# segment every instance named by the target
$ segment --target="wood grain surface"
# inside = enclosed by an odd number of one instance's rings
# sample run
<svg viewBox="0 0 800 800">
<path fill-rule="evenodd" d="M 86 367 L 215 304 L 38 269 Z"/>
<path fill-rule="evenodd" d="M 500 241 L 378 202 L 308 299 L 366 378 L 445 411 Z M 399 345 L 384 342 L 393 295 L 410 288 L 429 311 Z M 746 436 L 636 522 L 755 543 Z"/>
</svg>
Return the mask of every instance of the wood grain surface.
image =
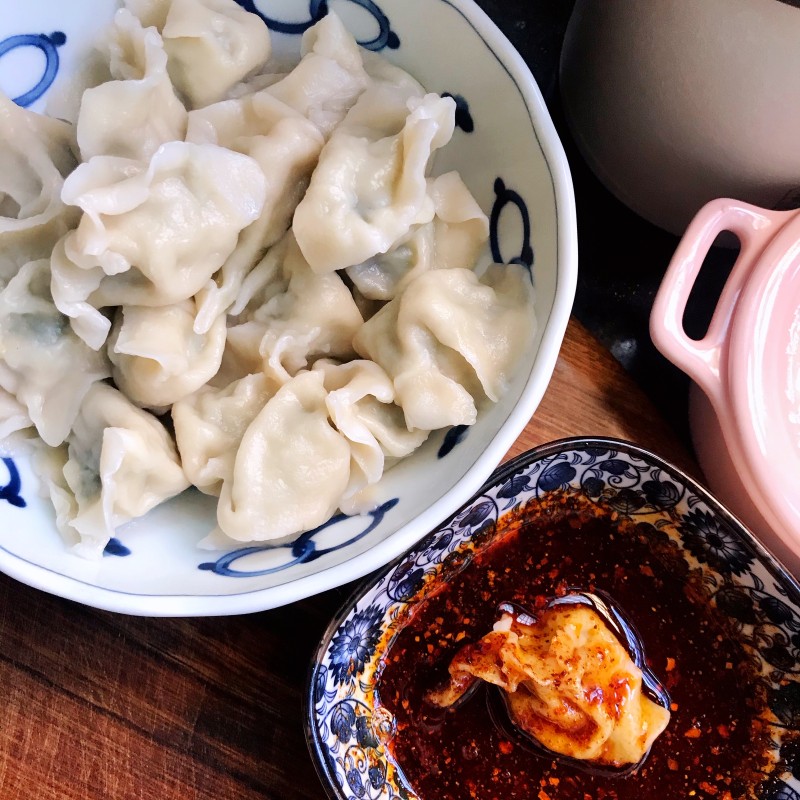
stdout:
<svg viewBox="0 0 800 800">
<path fill-rule="evenodd" d="M 239 800 L 300 800 L 326 797 L 306 748 L 301 706 L 310 658 L 326 627 L 354 587 L 345 586 L 283 608 L 246 616 L 198 619 L 147 619 L 102 612 L 44 594 L 0 575 L 0 689 L 3 699 L 0 729 L 0 800 Z M 540 443 L 567 436 L 593 434 L 623 437 L 649 448 L 696 474 L 696 468 L 647 400 L 609 354 L 574 320 L 570 325 L 552 381 L 538 410 L 508 457 Z"/>
</svg>

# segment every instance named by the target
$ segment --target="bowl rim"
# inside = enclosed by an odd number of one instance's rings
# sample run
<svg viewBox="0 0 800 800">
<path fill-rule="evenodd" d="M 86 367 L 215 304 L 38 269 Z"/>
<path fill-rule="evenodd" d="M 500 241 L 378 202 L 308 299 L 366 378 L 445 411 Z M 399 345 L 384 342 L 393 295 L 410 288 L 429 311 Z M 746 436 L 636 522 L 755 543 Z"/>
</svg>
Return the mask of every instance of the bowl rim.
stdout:
<svg viewBox="0 0 800 800">
<path fill-rule="evenodd" d="M 472 497 L 431 532 L 447 525 L 483 494 L 509 477 L 535 462 L 559 453 L 596 446 L 624 452 L 658 466 L 695 493 L 736 532 L 737 539 L 764 568 L 775 581 L 787 590 L 787 598 L 800 608 L 800 582 L 755 536 L 750 529 L 706 488 L 682 469 L 650 449 L 621 438 L 589 435 L 562 438 L 533 447 L 499 466 Z M 302 717 L 307 747 L 321 784 L 330 800 L 348 800 L 328 772 L 328 764 L 320 748 L 315 723 L 314 689 L 317 671 L 334 635 L 343 621 L 351 612 L 359 600 L 375 586 L 414 550 L 414 546 L 357 585 L 332 617 L 311 657 L 306 674 L 306 681 L 302 697 Z"/>
<path fill-rule="evenodd" d="M 550 172 L 555 202 L 556 230 L 556 277 L 552 308 L 545 324 L 533 367 L 518 400 L 491 441 L 461 479 L 423 512 L 365 551 L 320 571 L 265 588 L 227 594 L 140 594 L 101 587 L 61 573 L 0 548 L 0 571 L 21 582 L 54 595 L 112 612 L 159 617 L 217 616 L 257 612 L 294 602 L 357 579 L 379 568 L 406 550 L 476 492 L 515 441 L 537 407 L 551 379 L 572 309 L 577 281 L 577 235 L 574 191 L 566 155 L 538 85 L 523 58 L 487 14 L 472 0 L 439 0 L 457 10 L 482 39 L 517 87 L 531 120 L 533 133 Z"/>
</svg>

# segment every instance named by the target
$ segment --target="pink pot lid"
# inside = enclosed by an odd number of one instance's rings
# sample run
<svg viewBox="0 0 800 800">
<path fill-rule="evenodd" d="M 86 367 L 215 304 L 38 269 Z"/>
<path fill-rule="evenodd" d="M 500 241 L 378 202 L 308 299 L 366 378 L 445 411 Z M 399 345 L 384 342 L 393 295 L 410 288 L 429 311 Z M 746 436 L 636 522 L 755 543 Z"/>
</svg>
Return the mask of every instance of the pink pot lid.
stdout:
<svg viewBox="0 0 800 800">
<path fill-rule="evenodd" d="M 793 216 L 767 245 L 744 284 L 731 321 L 727 357 L 722 360 L 727 368 L 719 375 L 727 392 L 733 427 L 737 431 L 753 485 L 763 499 L 762 505 L 781 522 L 784 530 L 792 532 L 796 540 L 800 540 L 800 216 Z"/>
</svg>

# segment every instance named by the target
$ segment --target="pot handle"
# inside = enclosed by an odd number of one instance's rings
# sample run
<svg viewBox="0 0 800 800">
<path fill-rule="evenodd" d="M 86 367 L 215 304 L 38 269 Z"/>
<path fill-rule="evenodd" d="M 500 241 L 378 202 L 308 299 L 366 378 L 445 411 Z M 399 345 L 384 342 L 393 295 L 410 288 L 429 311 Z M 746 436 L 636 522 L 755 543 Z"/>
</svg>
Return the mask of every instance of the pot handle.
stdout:
<svg viewBox="0 0 800 800">
<path fill-rule="evenodd" d="M 657 293 L 650 316 L 650 331 L 652 340 L 661 353 L 682 370 L 699 385 L 717 409 L 723 399 L 723 386 L 720 372 L 722 348 L 728 336 L 731 320 L 741 291 L 766 245 L 794 212 L 774 212 L 738 201 L 724 198 L 711 201 L 700 210 L 686 230 L 673 256 Z M 686 305 L 705 258 L 716 237 L 723 231 L 733 232 L 740 241 L 740 253 L 721 293 L 705 336 L 699 340 L 692 339 L 685 332 L 683 321 Z"/>
</svg>

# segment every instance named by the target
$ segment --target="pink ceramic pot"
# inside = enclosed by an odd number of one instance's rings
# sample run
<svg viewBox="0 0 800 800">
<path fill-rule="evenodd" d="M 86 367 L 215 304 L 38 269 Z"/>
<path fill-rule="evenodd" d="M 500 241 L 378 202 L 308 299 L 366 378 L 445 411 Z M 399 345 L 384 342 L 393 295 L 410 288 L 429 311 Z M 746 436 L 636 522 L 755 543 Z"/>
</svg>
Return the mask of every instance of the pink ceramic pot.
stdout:
<svg viewBox="0 0 800 800">
<path fill-rule="evenodd" d="M 800 211 L 769 211 L 734 200 L 722 199 L 706 204 L 688 227 L 661 284 L 651 314 L 651 336 L 660 351 L 695 381 L 690 400 L 691 431 L 698 459 L 712 490 L 796 576 L 800 576 Z M 731 230 L 740 240 L 741 251 L 718 302 L 705 338 L 695 341 L 686 335 L 682 322 L 686 303 L 708 250 L 718 233 Z"/>
</svg>

